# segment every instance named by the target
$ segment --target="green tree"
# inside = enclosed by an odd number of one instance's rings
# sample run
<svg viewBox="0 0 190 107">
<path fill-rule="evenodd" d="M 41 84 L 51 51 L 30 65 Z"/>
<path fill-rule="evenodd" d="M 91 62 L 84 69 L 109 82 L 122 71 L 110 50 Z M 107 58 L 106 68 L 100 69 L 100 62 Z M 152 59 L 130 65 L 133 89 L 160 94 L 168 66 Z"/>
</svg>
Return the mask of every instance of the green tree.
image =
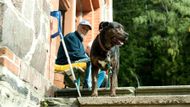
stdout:
<svg viewBox="0 0 190 107">
<path fill-rule="evenodd" d="M 189 47 L 190 43 L 190 0 L 113 0 L 114 16 L 114 20 L 119 22 L 123 24 L 126 30 L 130 35 L 127 44 L 121 47 L 120 52 L 121 54 L 119 78 L 119 86 L 137 86 L 139 80 L 141 85 L 171 85 L 190 84 L 190 79 L 186 77 L 190 75 L 190 51 Z"/>
</svg>

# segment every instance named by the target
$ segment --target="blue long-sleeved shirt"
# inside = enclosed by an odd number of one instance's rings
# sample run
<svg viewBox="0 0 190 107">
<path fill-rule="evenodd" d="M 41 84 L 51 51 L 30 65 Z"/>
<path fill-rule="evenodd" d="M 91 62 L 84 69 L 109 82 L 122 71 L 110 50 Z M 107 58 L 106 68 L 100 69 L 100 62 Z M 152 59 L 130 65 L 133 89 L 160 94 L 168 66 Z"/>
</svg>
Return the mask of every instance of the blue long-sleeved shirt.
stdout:
<svg viewBox="0 0 190 107">
<path fill-rule="evenodd" d="M 68 52 L 71 62 L 77 61 L 78 60 L 83 59 L 87 57 L 85 54 L 86 54 L 84 48 L 83 44 L 82 43 L 83 39 L 77 31 L 67 34 L 64 38 L 64 41 L 66 45 Z M 57 56 L 56 63 L 57 64 L 61 65 L 68 64 L 67 58 L 66 57 L 65 52 L 63 48 L 61 41 L 60 44 Z"/>
</svg>

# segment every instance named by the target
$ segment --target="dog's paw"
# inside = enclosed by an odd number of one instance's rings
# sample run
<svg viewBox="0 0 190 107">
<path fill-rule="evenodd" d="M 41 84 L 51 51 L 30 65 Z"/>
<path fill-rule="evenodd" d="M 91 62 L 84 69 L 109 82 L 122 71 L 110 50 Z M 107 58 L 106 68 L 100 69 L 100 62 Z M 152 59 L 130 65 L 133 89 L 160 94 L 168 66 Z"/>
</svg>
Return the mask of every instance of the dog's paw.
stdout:
<svg viewBox="0 0 190 107">
<path fill-rule="evenodd" d="M 116 95 L 116 93 L 111 93 L 110 95 L 111 97 L 115 97 Z"/>
<path fill-rule="evenodd" d="M 92 93 L 92 95 L 90 96 L 94 97 L 98 97 L 98 94 L 96 93 Z"/>
</svg>

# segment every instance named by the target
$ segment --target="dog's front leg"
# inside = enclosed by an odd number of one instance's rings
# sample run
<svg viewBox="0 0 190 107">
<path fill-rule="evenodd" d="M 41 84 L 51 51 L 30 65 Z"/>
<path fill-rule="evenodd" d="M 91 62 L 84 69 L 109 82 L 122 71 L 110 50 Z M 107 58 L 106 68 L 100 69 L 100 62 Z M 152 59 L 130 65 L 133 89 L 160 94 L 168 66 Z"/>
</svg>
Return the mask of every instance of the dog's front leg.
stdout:
<svg viewBox="0 0 190 107">
<path fill-rule="evenodd" d="M 92 66 L 92 95 L 90 96 L 98 96 L 97 83 L 97 77 L 99 69 L 99 68 L 93 65 Z"/>
<path fill-rule="evenodd" d="M 110 92 L 110 96 L 116 96 L 116 92 L 117 82 L 117 72 L 113 70 L 112 72 L 111 79 L 111 83 Z"/>
</svg>

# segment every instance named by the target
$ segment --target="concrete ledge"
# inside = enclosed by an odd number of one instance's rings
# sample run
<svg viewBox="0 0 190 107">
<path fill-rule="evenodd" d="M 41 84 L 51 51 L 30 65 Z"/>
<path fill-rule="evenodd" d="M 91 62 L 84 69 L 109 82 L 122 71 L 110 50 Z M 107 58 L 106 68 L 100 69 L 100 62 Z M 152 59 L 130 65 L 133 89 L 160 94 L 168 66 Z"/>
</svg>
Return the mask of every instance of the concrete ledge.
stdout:
<svg viewBox="0 0 190 107">
<path fill-rule="evenodd" d="M 55 93 L 55 96 L 58 97 L 64 97 L 62 96 L 67 97 L 78 97 L 78 94 L 76 89 L 74 88 L 67 88 L 59 90 L 58 89 Z M 116 91 L 117 95 L 120 96 L 134 95 L 135 89 L 134 87 L 118 87 Z M 101 88 L 98 90 L 98 94 L 101 96 L 109 96 L 110 92 L 110 89 L 108 88 Z M 91 90 L 85 89 L 81 89 L 80 91 L 82 96 L 91 96 Z"/>
<path fill-rule="evenodd" d="M 134 87 L 121 87 L 117 88 L 117 97 L 110 97 L 109 94 L 109 89 L 99 89 L 99 97 L 90 97 L 91 91 L 87 90 L 88 89 L 81 90 L 82 97 L 79 97 L 77 93 L 76 89 L 66 89 L 58 90 L 55 95 L 57 95 L 58 99 L 67 101 L 71 98 L 74 97 L 78 97 L 72 102 L 69 102 L 68 105 L 75 104 L 76 104 L 75 106 L 77 107 L 163 107 L 190 107 L 190 86 L 188 85 L 181 85 L 177 86 L 145 86 L 139 87 L 135 89 Z M 78 106 L 77 105 L 77 103 L 73 103 L 78 101 Z M 65 107 L 61 105 L 60 107 Z M 74 107 L 72 106 L 67 106 L 70 107 Z M 60 98 L 63 97 L 65 98 Z"/>
<path fill-rule="evenodd" d="M 162 95 L 190 95 L 190 85 L 178 85 L 174 86 L 142 86 L 137 88 L 131 87 L 118 87 L 116 91 L 118 97 L 119 96 L 133 95 L 136 96 L 145 96 Z M 55 92 L 55 96 L 58 97 L 64 97 L 62 96 L 69 97 L 78 97 L 78 94 L 76 89 L 74 88 L 68 88 L 64 89 L 58 90 Z M 102 88 L 98 90 L 99 94 L 99 96 L 109 96 L 110 93 L 109 88 Z M 91 96 L 91 91 L 87 89 L 80 89 L 82 96 Z"/>
<path fill-rule="evenodd" d="M 96 97 L 87 97 L 69 98 L 46 98 L 44 102 L 42 107 L 81 107 L 164 107 L 190 107 L 190 96 L 188 95 L 171 95 L 167 96 L 163 95 L 164 96 L 128 96 L 110 97 L 106 96 Z"/>
<path fill-rule="evenodd" d="M 135 107 L 158 107 L 162 106 L 173 107 L 189 107 L 190 105 L 190 96 L 188 95 L 184 95 L 182 96 L 136 96 L 138 97 L 134 96 L 114 97 L 79 97 L 78 99 L 80 106 L 81 107 L 116 107 L 120 106 Z"/>
<path fill-rule="evenodd" d="M 142 95 L 140 96 L 144 95 L 148 96 L 149 95 L 190 95 L 190 85 L 178 85 L 174 86 L 175 85 L 171 86 L 144 86 L 136 88 L 135 93 L 135 95 Z"/>
</svg>

